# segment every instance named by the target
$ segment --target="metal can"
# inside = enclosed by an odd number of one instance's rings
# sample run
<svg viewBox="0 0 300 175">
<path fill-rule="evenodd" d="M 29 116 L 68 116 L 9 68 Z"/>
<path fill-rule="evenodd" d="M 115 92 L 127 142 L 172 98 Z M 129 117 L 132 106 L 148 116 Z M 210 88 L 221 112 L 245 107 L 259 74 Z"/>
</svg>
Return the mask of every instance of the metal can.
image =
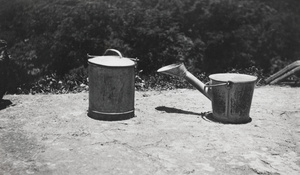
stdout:
<svg viewBox="0 0 300 175">
<path fill-rule="evenodd" d="M 134 102 L 135 88 L 134 84 L 135 72 L 135 63 L 132 59 L 128 58 L 124 58 L 120 52 L 114 49 L 107 49 L 103 56 L 96 56 L 88 60 L 89 94 L 89 103 L 88 116 L 95 119 L 112 121 L 115 120 L 121 120 L 128 119 L 134 117 Z M 104 55 L 109 51 L 117 53 L 119 55 Z"/>
</svg>

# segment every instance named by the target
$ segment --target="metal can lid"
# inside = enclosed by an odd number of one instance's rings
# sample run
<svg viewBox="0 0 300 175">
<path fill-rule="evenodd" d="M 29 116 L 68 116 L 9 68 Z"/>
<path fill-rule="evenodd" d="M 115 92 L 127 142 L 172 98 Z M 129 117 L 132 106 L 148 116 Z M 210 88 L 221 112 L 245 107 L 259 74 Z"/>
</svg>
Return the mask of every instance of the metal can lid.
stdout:
<svg viewBox="0 0 300 175">
<path fill-rule="evenodd" d="M 112 67 L 127 67 L 134 66 L 135 64 L 135 62 L 128 58 L 121 57 L 117 56 L 99 56 L 92 58 L 88 60 L 88 62 L 93 64 L 105 66 Z"/>
<path fill-rule="evenodd" d="M 232 81 L 230 82 L 240 83 L 253 82 L 257 80 L 257 77 L 255 76 L 243 74 L 233 73 L 219 73 L 217 74 L 213 74 L 209 76 L 209 78 L 216 81 L 225 82 Z"/>
<path fill-rule="evenodd" d="M 118 54 L 118 56 L 113 55 L 111 56 L 93 56 L 94 58 L 89 59 L 88 62 L 93 64 L 105 66 L 112 67 L 130 67 L 135 65 L 135 62 L 133 61 L 129 58 L 124 58 L 120 52 L 118 50 L 114 49 L 107 49 L 103 55 L 105 55 L 108 51 L 113 52 Z"/>
</svg>

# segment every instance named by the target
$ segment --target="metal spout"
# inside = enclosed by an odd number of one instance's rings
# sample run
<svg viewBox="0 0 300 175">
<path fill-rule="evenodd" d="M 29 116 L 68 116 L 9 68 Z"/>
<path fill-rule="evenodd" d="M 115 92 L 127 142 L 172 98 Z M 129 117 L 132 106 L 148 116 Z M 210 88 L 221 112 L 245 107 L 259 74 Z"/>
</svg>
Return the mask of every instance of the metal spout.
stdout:
<svg viewBox="0 0 300 175">
<path fill-rule="evenodd" d="M 182 77 L 191 84 L 204 95 L 210 100 L 211 100 L 211 97 L 209 89 L 211 88 L 206 88 L 206 85 L 199 80 L 187 70 L 183 63 L 178 63 L 180 64 L 172 64 L 161 68 L 156 71 L 158 72 L 178 77 Z"/>
</svg>

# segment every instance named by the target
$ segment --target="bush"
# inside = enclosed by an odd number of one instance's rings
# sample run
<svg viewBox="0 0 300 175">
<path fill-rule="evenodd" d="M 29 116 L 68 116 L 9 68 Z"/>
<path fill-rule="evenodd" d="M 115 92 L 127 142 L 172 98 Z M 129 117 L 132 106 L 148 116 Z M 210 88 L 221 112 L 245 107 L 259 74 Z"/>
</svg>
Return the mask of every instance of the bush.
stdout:
<svg viewBox="0 0 300 175">
<path fill-rule="evenodd" d="M 255 67 L 265 76 L 274 73 L 293 61 L 299 59 L 300 53 L 300 26 L 299 22 L 300 16 L 298 8 L 300 1 L 294 0 L 279 0 L 275 2 L 268 0 L 259 1 L 253 0 L 227 0 L 217 1 L 205 0 L 197 1 L 191 0 L 157 1 L 134 0 L 130 1 L 106 0 L 89 0 L 85 1 L 75 0 L 47 0 L 43 1 L 35 0 L 12 0 L 3 2 L 6 8 L 0 8 L 1 30 L 0 36 L 8 40 L 10 51 L 15 64 L 17 65 L 18 84 L 24 88 L 41 80 L 48 82 L 47 76 L 62 80 L 69 77 L 72 82 L 66 83 L 65 90 L 72 90 L 74 86 L 78 85 L 81 78 L 77 73 L 70 73 L 71 70 L 81 69 L 82 66 L 87 66 L 86 54 L 101 55 L 108 48 L 116 48 L 127 57 L 138 57 L 139 61 L 137 71 L 142 71 L 139 76 L 148 81 L 153 82 L 148 76 L 158 78 L 154 73 L 157 69 L 165 65 L 178 62 L 184 62 L 188 69 L 194 74 L 209 74 L 219 72 L 225 72 L 229 70 L 250 70 L 249 67 Z M 149 82 L 149 87 L 153 86 Z"/>
</svg>

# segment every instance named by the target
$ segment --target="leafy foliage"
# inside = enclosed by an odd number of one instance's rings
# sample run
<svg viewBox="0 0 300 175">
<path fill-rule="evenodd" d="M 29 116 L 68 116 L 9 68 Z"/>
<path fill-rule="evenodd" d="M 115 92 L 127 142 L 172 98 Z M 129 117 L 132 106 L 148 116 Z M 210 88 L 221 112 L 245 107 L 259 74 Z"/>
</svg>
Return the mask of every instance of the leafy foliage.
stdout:
<svg viewBox="0 0 300 175">
<path fill-rule="evenodd" d="M 85 84 L 87 61 L 86 54 L 101 55 L 107 48 L 114 48 L 119 50 L 127 57 L 138 57 L 139 61 L 137 71 L 141 71 L 139 77 L 143 77 L 146 86 L 152 87 L 151 82 L 159 83 L 161 77 L 153 72 L 164 65 L 182 61 L 192 73 L 199 75 L 206 75 L 217 72 L 224 72 L 234 70 L 251 70 L 258 73 L 262 77 L 274 73 L 300 57 L 300 12 L 299 7 L 300 1 L 296 0 L 204 0 L 154 0 L 150 1 L 142 0 L 123 1 L 119 0 L 16 0 L 0 0 L 1 5 L 0 10 L 0 37 L 8 41 L 12 60 L 16 64 L 11 68 L 16 74 L 16 83 L 20 88 L 33 89 L 37 92 L 50 91 L 52 87 L 60 90 L 60 85 L 49 79 L 53 78 L 58 82 L 63 80 L 63 92 L 72 91 L 76 85 Z M 82 70 L 83 76 L 77 74 L 78 70 Z M 67 83 L 69 78 L 74 83 Z M 49 85 L 50 90 L 43 90 Z M 179 87 L 184 86 L 175 81 Z"/>
</svg>

